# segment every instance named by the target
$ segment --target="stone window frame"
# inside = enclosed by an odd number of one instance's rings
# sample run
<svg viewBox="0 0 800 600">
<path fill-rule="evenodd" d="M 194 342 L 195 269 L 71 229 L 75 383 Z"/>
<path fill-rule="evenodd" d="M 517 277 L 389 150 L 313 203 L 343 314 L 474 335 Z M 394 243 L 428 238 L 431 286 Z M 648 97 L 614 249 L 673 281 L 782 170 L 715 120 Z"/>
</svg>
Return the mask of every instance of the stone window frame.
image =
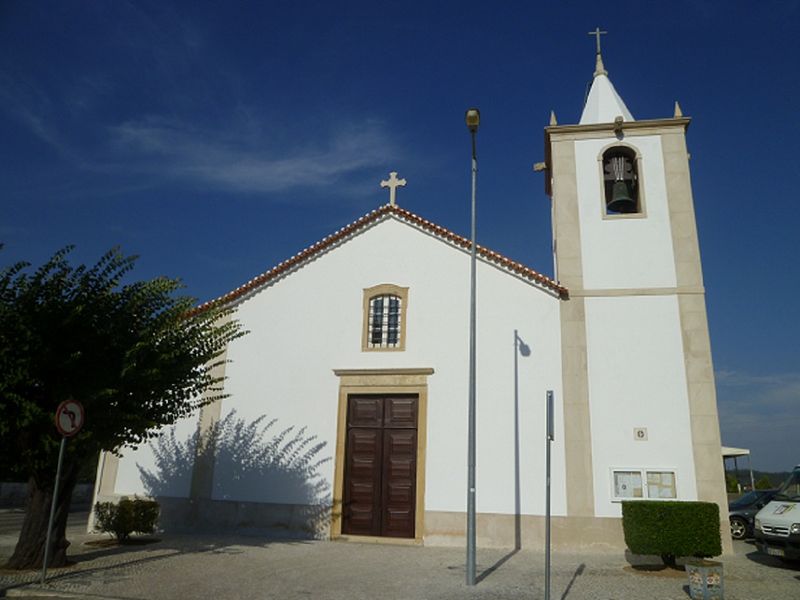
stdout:
<svg viewBox="0 0 800 600">
<path fill-rule="evenodd" d="M 642 219 L 647 218 L 647 214 L 645 196 L 645 180 L 642 157 L 640 151 L 633 145 L 619 141 L 615 141 L 603 147 L 597 156 L 600 190 L 599 196 L 602 220 L 634 219 Z M 635 213 L 629 213 L 613 214 L 608 213 L 605 194 L 605 184 L 603 163 L 605 154 L 612 149 L 622 147 L 634 152 L 634 157 L 638 183 L 638 197 L 639 211 Z"/>
<path fill-rule="evenodd" d="M 362 352 L 393 352 L 405 350 L 406 342 L 408 295 L 409 288 L 387 283 L 382 283 L 363 290 Z M 377 296 L 384 296 L 382 295 L 396 296 L 400 298 L 400 307 L 398 341 L 396 346 L 388 347 L 374 346 L 370 343 L 369 334 L 370 308 L 370 301 Z"/>
</svg>

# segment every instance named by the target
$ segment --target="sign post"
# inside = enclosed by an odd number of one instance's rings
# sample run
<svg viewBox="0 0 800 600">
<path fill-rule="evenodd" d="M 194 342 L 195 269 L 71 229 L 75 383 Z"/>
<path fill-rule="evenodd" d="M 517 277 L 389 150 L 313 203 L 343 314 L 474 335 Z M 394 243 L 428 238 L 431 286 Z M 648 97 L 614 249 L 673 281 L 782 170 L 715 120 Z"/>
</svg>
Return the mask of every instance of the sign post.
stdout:
<svg viewBox="0 0 800 600">
<path fill-rule="evenodd" d="M 55 425 L 62 437 L 60 445 L 56 475 L 45 543 L 45 553 L 42 570 L 41 584 L 45 584 L 47 565 L 49 559 L 50 541 L 58 495 L 58 491 L 66 439 L 75 435 L 79 432 L 85 420 L 85 413 L 81 404 L 74 400 L 67 400 L 60 403 L 57 409 L 55 417 Z"/>
<path fill-rule="evenodd" d="M 550 577 L 551 567 L 550 563 L 551 539 L 551 444 L 554 439 L 554 395 L 552 390 L 548 390 L 546 397 L 546 424 L 547 428 L 546 435 L 546 509 L 545 532 L 545 591 L 544 600 L 550 600 Z"/>
</svg>

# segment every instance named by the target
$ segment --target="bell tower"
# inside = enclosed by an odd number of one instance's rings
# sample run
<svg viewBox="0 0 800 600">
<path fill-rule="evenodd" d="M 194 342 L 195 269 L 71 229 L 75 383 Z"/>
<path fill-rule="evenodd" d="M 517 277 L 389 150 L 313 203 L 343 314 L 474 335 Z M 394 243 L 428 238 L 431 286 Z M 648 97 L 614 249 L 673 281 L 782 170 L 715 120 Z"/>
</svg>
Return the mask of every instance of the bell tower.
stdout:
<svg viewBox="0 0 800 600">
<path fill-rule="evenodd" d="M 728 521 L 714 380 L 701 265 L 685 135 L 691 119 L 683 116 L 677 103 L 671 118 L 636 121 L 611 82 L 602 60 L 597 29 L 596 67 L 579 123 L 571 125 L 557 125 L 554 116 L 545 131 L 546 190 L 552 199 L 553 247 L 557 280 L 569 290 L 569 299 L 561 303 L 562 359 L 568 516 L 591 518 L 620 516 L 620 499 L 655 497 L 718 502 L 723 522 Z"/>
</svg>

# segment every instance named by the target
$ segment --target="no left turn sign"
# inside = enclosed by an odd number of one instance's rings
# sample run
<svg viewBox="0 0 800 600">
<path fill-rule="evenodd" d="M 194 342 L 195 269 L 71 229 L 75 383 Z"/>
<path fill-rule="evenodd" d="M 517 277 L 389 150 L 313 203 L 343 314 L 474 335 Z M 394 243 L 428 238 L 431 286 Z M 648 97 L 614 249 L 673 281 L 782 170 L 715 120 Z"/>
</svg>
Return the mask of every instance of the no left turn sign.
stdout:
<svg viewBox="0 0 800 600">
<path fill-rule="evenodd" d="M 56 412 L 55 423 L 58 430 L 64 437 L 71 437 L 78 433 L 85 421 L 85 413 L 83 407 L 78 401 L 72 400 L 67 400 L 60 403 Z"/>
</svg>

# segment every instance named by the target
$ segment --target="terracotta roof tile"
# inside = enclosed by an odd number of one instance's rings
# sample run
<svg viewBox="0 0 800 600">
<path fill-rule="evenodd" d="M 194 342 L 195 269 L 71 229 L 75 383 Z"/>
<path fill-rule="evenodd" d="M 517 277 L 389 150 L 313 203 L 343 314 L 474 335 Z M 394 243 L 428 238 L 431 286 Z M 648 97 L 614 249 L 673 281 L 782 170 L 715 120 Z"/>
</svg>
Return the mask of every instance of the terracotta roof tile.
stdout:
<svg viewBox="0 0 800 600">
<path fill-rule="evenodd" d="M 393 215 L 404 221 L 417 226 L 461 248 L 470 249 L 471 245 L 470 240 L 398 206 L 386 204 L 370 212 L 275 266 L 271 269 L 226 294 L 197 306 L 191 313 L 195 314 L 214 306 L 233 302 L 257 288 L 273 280 L 340 241 L 358 232 L 365 227 L 380 220 L 387 215 Z M 568 298 L 568 290 L 550 278 L 522 264 L 478 244 L 477 253 L 483 258 L 523 278 L 541 285 L 555 292 L 563 299 Z"/>
</svg>

